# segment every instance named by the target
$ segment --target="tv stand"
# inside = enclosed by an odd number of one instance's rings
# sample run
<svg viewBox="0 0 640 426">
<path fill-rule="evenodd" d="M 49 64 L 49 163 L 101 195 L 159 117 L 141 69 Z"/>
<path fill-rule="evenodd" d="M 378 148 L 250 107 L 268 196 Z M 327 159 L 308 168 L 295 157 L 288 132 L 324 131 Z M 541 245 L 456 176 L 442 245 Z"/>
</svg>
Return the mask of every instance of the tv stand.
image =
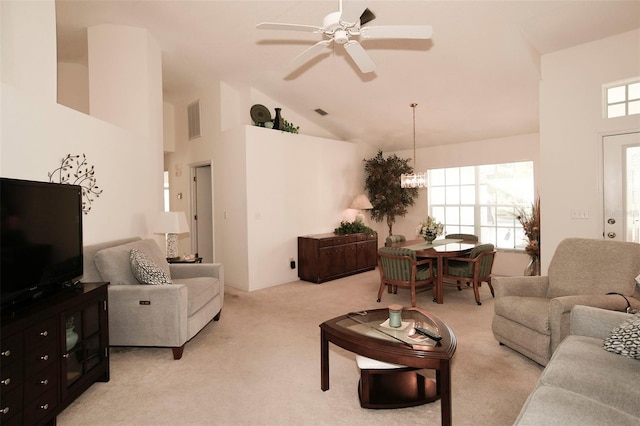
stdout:
<svg viewBox="0 0 640 426">
<path fill-rule="evenodd" d="M 32 304 L 17 312 L 2 312 L 0 363 L 0 424 L 55 424 L 57 415 L 61 412 L 95 382 L 109 380 L 109 351 L 107 283 L 83 283 L 79 289 L 72 291 L 61 291 L 57 294 Z"/>
</svg>

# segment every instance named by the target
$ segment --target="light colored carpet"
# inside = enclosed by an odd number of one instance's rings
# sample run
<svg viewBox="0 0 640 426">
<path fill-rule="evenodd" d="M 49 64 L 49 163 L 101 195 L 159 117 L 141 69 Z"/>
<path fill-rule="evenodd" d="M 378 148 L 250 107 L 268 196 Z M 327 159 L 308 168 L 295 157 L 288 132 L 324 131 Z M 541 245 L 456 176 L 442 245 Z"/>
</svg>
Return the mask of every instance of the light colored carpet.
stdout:
<svg viewBox="0 0 640 426">
<path fill-rule="evenodd" d="M 377 270 L 321 284 L 298 281 L 259 291 L 248 293 L 228 287 L 220 322 L 211 322 L 186 345 L 183 358 L 174 362 L 170 348 L 111 348 L 111 380 L 107 383 L 96 383 L 58 417 L 58 426 L 85 425 L 351 425 L 440 424 L 440 402 L 396 410 L 370 410 L 359 407 L 357 388 L 359 372 L 355 362 L 355 355 L 330 344 L 330 389 L 324 393 L 320 388 L 320 324 L 324 321 L 351 311 L 381 308 L 393 303 L 410 304 L 409 291 L 400 289 L 397 295 L 384 293 L 381 304 L 376 303 L 379 279 Z M 542 371 L 542 367 L 494 341 L 490 326 L 493 313 L 493 301 L 486 283 L 481 288 L 482 306 L 476 305 L 472 291 L 446 287 L 444 305 L 433 304 L 431 290 L 418 294 L 418 305 L 434 313 L 448 324 L 457 336 L 458 344 L 452 363 L 453 425 L 511 425 Z"/>
</svg>

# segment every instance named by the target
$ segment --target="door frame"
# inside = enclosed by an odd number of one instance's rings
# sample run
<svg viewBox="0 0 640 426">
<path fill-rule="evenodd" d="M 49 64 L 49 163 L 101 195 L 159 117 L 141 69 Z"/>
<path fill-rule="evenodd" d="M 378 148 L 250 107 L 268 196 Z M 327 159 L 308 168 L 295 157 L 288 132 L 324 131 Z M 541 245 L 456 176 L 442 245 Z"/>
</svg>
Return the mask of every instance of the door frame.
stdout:
<svg viewBox="0 0 640 426">
<path fill-rule="evenodd" d="M 213 192 L 214 184 L 213 161 L 202 161 L 202 162 L 189 163 L 189 179 L 190 201 L 189 209 L 190 213 L 189 221 L 192 232 L 191 245 L 191 249 L 194 254 L 198 251 L 198 237 L 197 232 L 193 232 L 194 228 L 196 231 L 198 227 L 195 218 L 197 208 L 197 190 L 195 180 L 197 168 L 209 166 L 211 169 L 211 182 L 212 194 L 211 198 L 212 234 L 212 253 L 214 262 L 216 258 L 215 247 L 215 231 L 214 196 Z"/>
</svg>

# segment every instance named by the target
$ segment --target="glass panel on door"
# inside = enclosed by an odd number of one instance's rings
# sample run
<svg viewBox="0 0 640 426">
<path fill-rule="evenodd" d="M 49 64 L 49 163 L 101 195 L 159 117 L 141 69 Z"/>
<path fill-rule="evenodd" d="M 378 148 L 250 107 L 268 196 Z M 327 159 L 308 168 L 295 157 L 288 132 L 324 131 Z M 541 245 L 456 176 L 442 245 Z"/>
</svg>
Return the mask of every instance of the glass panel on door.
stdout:
<svg viewBox="0 0 640 426">
<path fill-rule="evenodd" d="M 605 239 L 640 243 L 640 132 L 620 135 L 609 136 L 603 137 L 603 181 L 604 203 L 604 235 Z"/>
</svg>

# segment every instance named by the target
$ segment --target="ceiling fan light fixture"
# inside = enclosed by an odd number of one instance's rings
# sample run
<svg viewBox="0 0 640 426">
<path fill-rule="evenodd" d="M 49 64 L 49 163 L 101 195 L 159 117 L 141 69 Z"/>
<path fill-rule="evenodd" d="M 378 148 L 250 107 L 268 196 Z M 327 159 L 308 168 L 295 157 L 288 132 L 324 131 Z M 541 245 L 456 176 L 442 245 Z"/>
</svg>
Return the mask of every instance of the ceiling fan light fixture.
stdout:
<svg viewBox="0 0 640 426">
<path fill-rule="evenodd" d="M 340 29 L 341 30 L 336 30 L 334 34 L 334 41 L 336 44 L 343 45 L 349 41 L 349 36 L 346 30 Z"/>
</svg>

